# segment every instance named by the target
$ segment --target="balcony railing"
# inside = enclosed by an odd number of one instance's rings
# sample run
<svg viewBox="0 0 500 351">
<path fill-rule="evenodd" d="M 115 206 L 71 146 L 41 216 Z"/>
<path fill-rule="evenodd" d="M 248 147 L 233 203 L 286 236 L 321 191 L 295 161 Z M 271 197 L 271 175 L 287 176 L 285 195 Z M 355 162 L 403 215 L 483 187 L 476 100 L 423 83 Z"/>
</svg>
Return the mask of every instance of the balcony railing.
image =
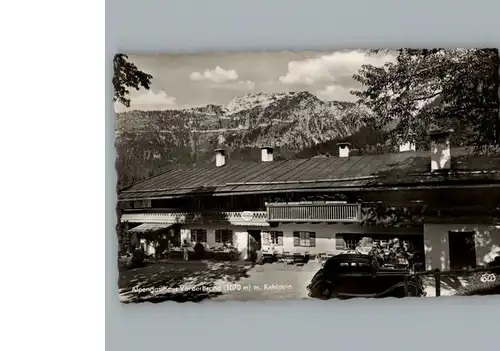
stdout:
<svg viewBox="0 0 500 351">
<path fill-rule="evenodd" d="M 343 222 L 354 223 L 361 222 L 361 204 L 334 203 L 310 204 L 299 203 L 295 204 L 285 203 L 267 204 L 267 218 L 268 222 Z"/>
</svg>

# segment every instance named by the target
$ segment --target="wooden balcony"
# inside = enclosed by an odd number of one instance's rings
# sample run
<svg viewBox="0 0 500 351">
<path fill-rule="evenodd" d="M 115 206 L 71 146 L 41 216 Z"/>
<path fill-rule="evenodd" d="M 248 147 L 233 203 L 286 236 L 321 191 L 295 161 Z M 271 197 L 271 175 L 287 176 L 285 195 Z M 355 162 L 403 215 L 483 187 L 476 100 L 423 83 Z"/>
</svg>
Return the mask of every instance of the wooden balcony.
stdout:
<svg viewBox="0 0 500 351">
<path fill-rule="evenodd" d="M 294 203 L 269 203 L 267 206 L 267 222 L 337 222 L 356 223 L 361 222 L 361 204 L 333 203 Z"/>
</svg>

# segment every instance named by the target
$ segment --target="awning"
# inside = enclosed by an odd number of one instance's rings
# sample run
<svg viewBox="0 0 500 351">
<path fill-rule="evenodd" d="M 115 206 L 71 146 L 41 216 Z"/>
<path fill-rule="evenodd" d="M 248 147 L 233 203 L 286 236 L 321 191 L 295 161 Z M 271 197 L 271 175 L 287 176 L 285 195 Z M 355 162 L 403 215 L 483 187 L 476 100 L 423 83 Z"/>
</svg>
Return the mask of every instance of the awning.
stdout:
<svg viewBox="0 0 500 351">
<path fill-rule="evenodd" d="M 172 224 L 152 223 L 144 223 L 140 225 L 131 229 L 127 230 L 128 233 L 139 233 L 154 232 L 162 229 L 166 229 L 172 226 Z"/>
</svg>

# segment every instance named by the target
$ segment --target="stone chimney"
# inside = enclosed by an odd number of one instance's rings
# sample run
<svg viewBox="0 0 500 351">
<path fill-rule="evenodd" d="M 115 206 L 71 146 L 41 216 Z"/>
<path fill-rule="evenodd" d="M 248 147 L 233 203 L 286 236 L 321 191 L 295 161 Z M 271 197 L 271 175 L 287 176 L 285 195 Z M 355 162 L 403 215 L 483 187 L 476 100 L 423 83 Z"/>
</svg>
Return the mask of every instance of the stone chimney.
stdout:
<svg viewBox="0 0 500 351">
<path fill-rule="evenodd" d="M 343 142 L 337 144 L 339 148 L 339 157 L 349 157 L 350 151 L 349 153 L 351 144 L 347 142 Z"/>
<path fill-rule="evenodd" d="M 429 132 L 430 140 L 431 162 L 431 171 L 446 171 L 451 169 L 451 158 L 450 137 L 453 130 L 448 130 L 434 129 Z"/>
<path fill-rule="evenodd" d="M 215 150 L 216 154 L 216 165 L 217 167 L 221 167 L 225 165 L 226 157 L 226 153 L 224 149 L 217 149 Z"/>
<path fill-rule="evenodd" d="M 271 147 L 262 147 L 261 150 L 261 161 L 264 162 L 272 162 L 273 160 L 273 155 L 274 149 Z"/>
</svg>

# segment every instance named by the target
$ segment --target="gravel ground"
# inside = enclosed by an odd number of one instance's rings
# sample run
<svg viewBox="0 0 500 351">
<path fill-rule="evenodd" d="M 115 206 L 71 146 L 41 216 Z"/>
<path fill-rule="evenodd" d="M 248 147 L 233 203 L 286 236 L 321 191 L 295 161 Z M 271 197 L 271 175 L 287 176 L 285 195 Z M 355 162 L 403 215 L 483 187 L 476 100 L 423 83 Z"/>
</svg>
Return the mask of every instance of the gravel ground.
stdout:
<svg viewBox="0 0 500 351">
<path fill-rule="evenodd" d="M 206 299 L 221 300 L 258 300 L 297 299 L 308 298 L 306 288 L 313 276 L 320 267 L 318 263 L 312 261 L 302 266 L 295 266 L 278 263 L 252 266 L 245 262 L 236 263 L 192 262 L 175 262 L 157 264 L 137 269 L 120 272 L 119 285 L 119 293 L 120 301 L 128 303 L 133 302 L 159 302 L 171 300 L 180 302 L 191 301 L 199 302 Z"/>
</svg>

